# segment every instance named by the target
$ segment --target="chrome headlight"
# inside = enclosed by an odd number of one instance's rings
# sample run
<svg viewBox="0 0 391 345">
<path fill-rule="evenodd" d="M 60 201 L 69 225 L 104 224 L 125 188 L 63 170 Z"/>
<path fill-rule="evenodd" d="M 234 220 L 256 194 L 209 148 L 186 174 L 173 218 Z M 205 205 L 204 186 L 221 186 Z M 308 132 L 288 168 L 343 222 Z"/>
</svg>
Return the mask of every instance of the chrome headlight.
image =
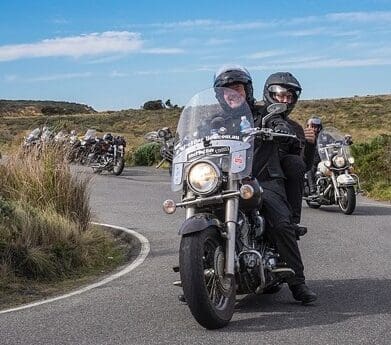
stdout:
<svg viewBox="0 0 391 345">
<path fill-rule="evenodd" d="M 337 156 L 334 156 L 332 160 L 335 167 L 340 168 L 344 167 L 346 165 L 346 161 L 344 157 L 339 155 L 335 155 Z"/>
<path fill-rule="evenodd" d="M 190 187 L 196 192 L 202 194 L 206 194 L 211 192 L 218 186 L 220 179 L 219 169 L 210 163 L 204 162 L 199 162 L 190 167 L 188 174 L 188 182 Z"/>
</svg>

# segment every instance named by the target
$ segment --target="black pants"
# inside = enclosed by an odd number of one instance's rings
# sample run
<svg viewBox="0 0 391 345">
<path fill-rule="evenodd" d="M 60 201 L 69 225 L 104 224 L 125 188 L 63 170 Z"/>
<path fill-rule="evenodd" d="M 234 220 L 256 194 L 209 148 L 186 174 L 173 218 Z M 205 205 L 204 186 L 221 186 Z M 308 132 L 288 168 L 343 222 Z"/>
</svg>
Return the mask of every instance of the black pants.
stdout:
<svg viewBox="0 0 391 345">
<path fill-rule="evenodd" d="M 281 159 L 281 166 L 283 170 L 286 177 L 285 184 L 286 195 L 289 203 L 291 207 L 292 211 L 293 222 L 297 224 L 300 223 L 301 216 L 302 202 L 304 182 L 304 176 L 306 168 L 303 160 L 299 155 L 285 154 Z"/>
<path fill-rule="evenodd" d="M 295 271 L 295 276 L 291 278 L 287 281 L 290 286 L 299 284 L 305 282 L 304 272 L 304 268 L 301 257 L 296 238 L 295 230 L 292 224 L 292 218 L 289 206 L 285 196 L 284 185 L 283 180 L 274 180 L 260 183 L 264 191 L 262 195 L 263 202 L 262 211 L 265 216 L 267 221 L 271 226 L 271 235 L 276 244 L 278 252 L 281 256 L 282 260 L 286 262 L 288 266 Z"/>
</svg>

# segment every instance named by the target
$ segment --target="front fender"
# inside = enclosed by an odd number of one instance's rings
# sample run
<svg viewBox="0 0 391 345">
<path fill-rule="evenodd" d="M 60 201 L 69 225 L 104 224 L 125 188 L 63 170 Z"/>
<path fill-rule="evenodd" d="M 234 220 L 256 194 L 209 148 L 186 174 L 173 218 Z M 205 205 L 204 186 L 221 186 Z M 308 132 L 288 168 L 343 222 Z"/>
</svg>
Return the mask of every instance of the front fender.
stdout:
<svg viewBox="0 0 391 345">
<path fill-rule="evenodd" d="M 199 213 L 195 215 L 185 220 L 185 221 L 180 228 L 178 232 L 179 235 L 183 236 L 191 233 L 203 231 L 204 230 L 211 226 L 217 227 L 221 231 L 223 231 L 223 223 L 213 215 L 208 213 Z"/>
<path fill-rule="evenodd" d="M 338 187 L 352 186 L 357 184 L 356 180 L 350 175 L 348 174 L 342 174 L 338 176 L 337 177 L 337 183 Z"/>
</svg>

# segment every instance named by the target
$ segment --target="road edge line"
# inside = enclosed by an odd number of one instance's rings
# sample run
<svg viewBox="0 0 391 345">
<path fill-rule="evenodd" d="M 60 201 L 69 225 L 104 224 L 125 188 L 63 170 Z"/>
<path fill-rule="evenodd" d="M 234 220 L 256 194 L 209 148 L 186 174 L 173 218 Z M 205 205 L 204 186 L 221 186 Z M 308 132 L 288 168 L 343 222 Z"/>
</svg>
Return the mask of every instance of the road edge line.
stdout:
<svg viewBox="0 0 391 345">
<path fill-rule="evenodd" d="M 109 276 L 100 281 L 89 285 L 82 288 L 66 294 L 43 300 L 26 304 L 18 307 L 0 310 L 0 314 L 3 314 L 21 310 L 30 308 L 44 304 L 50 303 L 56 301 L 70 297 L 81 294 L 88 291 L 106 284 L 130 272 L 144 262 L 150 251 L 150 244 L 147 238 L 135 231 L 127 228 L 103 223 L 91 222 L 91 224 L 98 225 L 115 229 L 125 232 L 135 237 L 140 241 L 141 247 L 140 252 L 135 260 L 129 265 L 120 271 Z"/>
</svg>

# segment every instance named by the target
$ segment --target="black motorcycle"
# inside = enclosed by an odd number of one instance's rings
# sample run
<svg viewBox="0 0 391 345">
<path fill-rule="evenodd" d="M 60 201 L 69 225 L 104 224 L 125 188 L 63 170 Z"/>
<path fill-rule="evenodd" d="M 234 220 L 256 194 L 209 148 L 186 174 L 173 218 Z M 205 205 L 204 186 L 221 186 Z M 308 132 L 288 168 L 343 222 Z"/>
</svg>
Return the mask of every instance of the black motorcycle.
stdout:
<svg viewBox="0 0 391 345">
<path fill-rule="evenodd" d="M 252 113 L 244 98 L 231 89 L 216 88 L 206 90 L 194 96 L 183 110 L 179 121 L 175 138 L 171 185 L 173 191 L 182 193 L 181 203 L 166 199 L 163 205 L 164 212 L 172 215 L 179 206 L 186 209 L 186 218 L 178 232 L 182 236 L 179 252 L 179 263 L 180 281 L 178 285 L 183 287 L 184 296 L 194 318 L 204 327 L 210 329 L 221 328 L 228 324 L 234 313 L 235 296 L 240 294 L 277 292 L 285 279 L 294 275 L 294 271 L 283 263 L 269 234 L 267 223 L 260 212 L 262 201 L 262 190 L 256 179 L 250 178 L 252 168 L 254 136 L 264 140 L 271 140 L 275 137 L 295 137 L 291 135 L 276 133 L 265 127 L 267 119 L 286 110 L 286 104 L 274 104 L 268 108 L 269 114 L 263 120 L 262 128 L 254 128 Z M 240 101 L 240 107 L 229 109 L 220 105 L 215 96 L 226 92 L 233 94 Z"/>
<path fill-rule="evenodd" d="M 169 127 L 164 127 L 156 131 L 148 132 L 144 137 L 145 140 L 158 143 L 160 146 L 160 155 L 163 159 L 156 165 L 156 169 L 160 168 L 166 161 L 169 165 L 169 172 L 171 177 L 172 171 L 173 149 L 174 138 L 171 131 Z"/>
<path fill-rule="evenodd" d="M 126 142 L 124 138 L 120 136 L 114 137 L 110 136 L 109 138 L 105 136 L 101 139 L 97 139 L 88 157 L 89 164 L 95 173 L 100 173 L 104 171 L 110 172 L 117 176 L 121 175 L 125 166 L 125 152 Z"/>
</svg>

